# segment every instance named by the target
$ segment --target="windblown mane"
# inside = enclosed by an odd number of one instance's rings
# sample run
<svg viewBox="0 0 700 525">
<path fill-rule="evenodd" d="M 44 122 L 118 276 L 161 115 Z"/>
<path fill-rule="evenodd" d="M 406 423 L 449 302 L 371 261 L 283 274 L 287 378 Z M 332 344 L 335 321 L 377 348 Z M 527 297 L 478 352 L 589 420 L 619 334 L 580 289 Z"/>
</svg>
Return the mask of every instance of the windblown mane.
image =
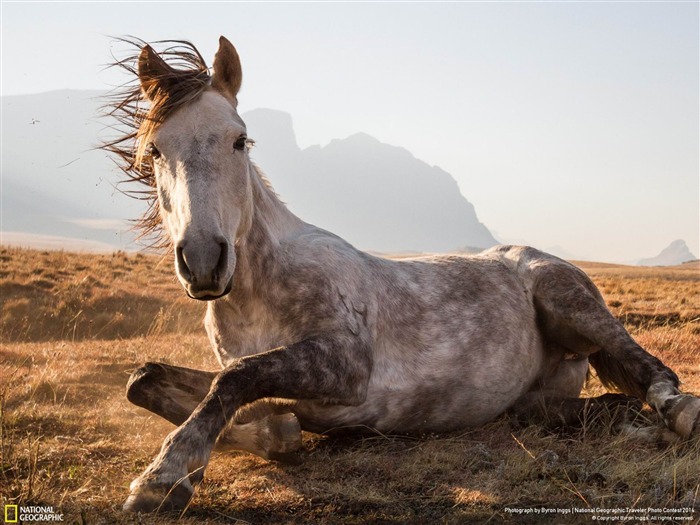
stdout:
<svg viewBox="0 0 700 525">
<path fill-rule="evenodd" d="M 196 99 L 212 83 L 209 70 L 199 51 L 190 42 L 177 40 L 156 42 L 156 46 L 165 48 L 158 53 L 170 68 L 159 80 L 168 85 L 168 90 L 157 90 L 150 94 L 153 100 L 148 100 L 142 90 L 138 75 L 138 59 L 141 49 L 148 43 L 136 38 L 119 39 L 133 48 L 133 52 L 125 58 L 114 62 L 110 66 L 125 69 L 133 79 L 106 96 L 106 103 L 103 109 L 106 116 L 113 119 L 110 128 L 118 136 L 103 143 L 99 147 L 113 155 L 113 159 L 125 176 L 119 183 L 135 182 L 143 186 L 137 189 L 122 190 L 126 195 L 147 201 L 148 207 L 142 216 L 134 221 L 136 229 L 140 230 L 139 238 L 151 239 L 151 247 L 164 247 L 169 243 L 163 236 L 152 157 L 147 148 L 153 134 L 161 123 L 179 108 Z"/>
</svg>

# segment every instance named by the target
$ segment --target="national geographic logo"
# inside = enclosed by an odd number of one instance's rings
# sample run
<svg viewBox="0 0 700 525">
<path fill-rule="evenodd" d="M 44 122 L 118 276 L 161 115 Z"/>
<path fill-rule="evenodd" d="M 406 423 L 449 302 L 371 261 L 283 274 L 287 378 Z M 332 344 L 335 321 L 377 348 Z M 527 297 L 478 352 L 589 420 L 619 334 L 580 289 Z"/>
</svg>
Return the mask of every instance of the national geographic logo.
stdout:
<svg viewBox="0 0 700 525">
<path fill-rule="evenodd" d="M 52 506 L 29 506 L 5 505 L 4 510 L 4 523 L 36 523 L 63 522 L 64 518 L 62 513 L 56 512 Z"/>
<path fill-rule="evenodd" d="M 18 505 L 5 505 L 4 512 L 4 519 L 5 523 L 18 523 Z"/>
</svg>

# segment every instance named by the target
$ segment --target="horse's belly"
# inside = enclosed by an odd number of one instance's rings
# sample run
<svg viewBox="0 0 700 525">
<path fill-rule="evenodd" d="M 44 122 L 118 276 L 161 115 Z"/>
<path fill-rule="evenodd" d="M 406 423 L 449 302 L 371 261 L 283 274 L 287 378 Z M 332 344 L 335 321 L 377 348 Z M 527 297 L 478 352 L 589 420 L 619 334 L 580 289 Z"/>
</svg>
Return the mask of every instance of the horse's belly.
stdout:
<svg viewBox="0 0 700 525">
<path fill-rule="evenodd" d="M 539 334 L 532 335 L 505 347 L 490 344 L 462 352 L 460 359 L 444 358 L 432 353 L 425 361 L 404 360 L 392 363 L 376 363 L 365 402 L 359 406 L 334 406 L 311 402 L 300 402 L 295 411 L 306 429 L 318 432 L 352 426 L 368 427 L 383 432 L 443 432 L 479 426 L 497 417 L 513 405 L 531 386 L 542 370 L 543 350 Z"/>
</svg>

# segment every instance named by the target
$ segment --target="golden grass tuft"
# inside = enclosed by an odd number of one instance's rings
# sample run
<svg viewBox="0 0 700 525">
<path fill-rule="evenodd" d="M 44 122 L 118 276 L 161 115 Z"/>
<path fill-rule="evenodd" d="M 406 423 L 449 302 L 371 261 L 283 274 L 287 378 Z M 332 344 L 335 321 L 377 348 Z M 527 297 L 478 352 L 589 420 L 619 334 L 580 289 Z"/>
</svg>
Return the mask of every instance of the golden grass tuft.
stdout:
<svg viewBox="0 0 700 525">
<path fill-rule="evenodd" d="M 94 255 L 4 249 L 0 250 L 0 309 L 3 342 L 0 352 L 0 495 L 3 503 L 52 505 L 64 512 L 70 524 L 267 523 L 563 523 L 589 522 L 591 516 L 512 514 L 506 508 L 694 508 L 697 519 L 700 496 L 700 443 L 661 445 L 643 443 L 615 433 L 611 422 L 590 423 L 576 433 L 555 435 L 538 426 L 519 427 L 505 416 L 483 427 L 458 434 L 418 438 L 398 437 L 331 438 L 304 434 L 305 459 L 299 467 L 284 466 L 241 453 L 215 455 L 189 509 L 181 516 L 125 516 L 120 509 L 130 482 L 150 462 L 172 425 L 128 403 L 123 394 L 129 372 L 146 360 L 160 360 L 185 366 L 213 369 L 217 366 L 200 324 L 202 305 L 184 299 L 167 260 L 145 255 Z M 687 391 L 700 393 L 700 276 L 694 268 L 651 269 L 582 264 L 602 290 L 613 312 L 626 322 L 637 341 L 677 370 Z M 598 395 L 604 390 L 594 378 L 587 387 L 588 395 Z"/>
</svg>

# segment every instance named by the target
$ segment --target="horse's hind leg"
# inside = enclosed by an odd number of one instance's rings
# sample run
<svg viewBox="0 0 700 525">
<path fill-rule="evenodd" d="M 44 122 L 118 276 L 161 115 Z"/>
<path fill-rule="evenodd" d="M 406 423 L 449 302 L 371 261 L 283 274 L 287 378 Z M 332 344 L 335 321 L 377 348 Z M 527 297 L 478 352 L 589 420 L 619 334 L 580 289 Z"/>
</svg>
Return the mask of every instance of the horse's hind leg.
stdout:
<svg viewBox="0 0 700 525">
<path fill-rule="evenodd" d="M 627 430 L 630 422 L 630 414 L 637 415 L 642 407 L 641 401 L 631 396 L 610 393 L 591 398 L 564 398 L 556 396 L 544 396 L 538 393 L 529 393 L 519 400 L 512 410 L 518 421 L 525 424 L 538 423 L 551 430 L 562 430 L 581 429 L 591 426 L 608 425 L 613 429 L 617 431 Z"/>
<path fill-rule="evenodd" d="M 552 430 L 577 429 L 607 422 L 616 427 L 622 427 L 628 420 L 629 411 L 638 412 L 641 408 L 641 402 L 635 398 L 621 394 L 607 394 L 593 398 L 583 398 L 579 397 L 587 376 L 588 368 L 588 358 L 580 356 L 567 356 L 565 350 L 554 344 L 550 344 L 548 350 L 550 364 L 547 371 L 531 390 L 516 402 L 510 412 L 523 424 L 538 423 Z"/>
<path fill-rule="evenodd" d="M 301 446 L 301 433 L 299 424 L 288 405 L 264 400 L 243 407 L 221 433 L 217 441 L 215 451 L 244 450 L 265 458 L 295 464 L 298 460 L 296 452 Z M 209 391 L 216 373 L 191 369 L 158 363 L 148 363 L 133 372 L 127 386 L 127 397 L 132 403 L 151 411 L 178 426 L 185 422 Z"/>
<path fill-rule="evenodd" d="M 671 430 L 684 439 L 700 435 L 700 399 L 694 396 L 683 394 L 678 390 L 679 380 L 674 372 L 636 343 L 618 320 L 612 316 L 595 286 L 581 270 L 567 263 L 533 250 L 522 254 L 517 269 L 532 289 L 539 322 L 545 338 L 559 344 L 572 352 L 587 356 L 604 385 L 617 387 L 626 394 L 632 395 L 654 407 Z"/>
</svg>

